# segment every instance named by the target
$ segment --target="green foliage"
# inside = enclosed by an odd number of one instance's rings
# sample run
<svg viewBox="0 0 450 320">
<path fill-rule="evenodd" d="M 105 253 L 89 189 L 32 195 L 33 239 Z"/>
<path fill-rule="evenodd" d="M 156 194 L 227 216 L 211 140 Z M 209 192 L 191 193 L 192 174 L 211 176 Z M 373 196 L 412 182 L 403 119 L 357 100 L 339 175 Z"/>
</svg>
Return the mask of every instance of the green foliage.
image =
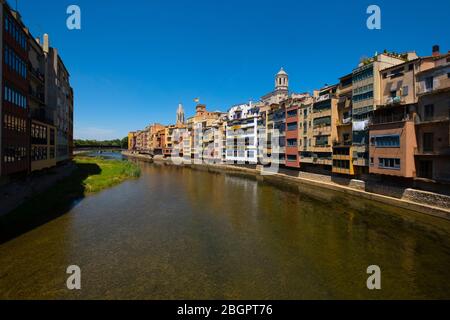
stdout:
<svg viewBox="0 0 450 320">
<path fill-rule="evenodd" d="M 128 149 L 128 137 L 124 137 L 121 141 L 121 148 L 124 149 Z"/>
<path fill-rule="evenodd" d="M 84 189 L 86 193 L 94 193 L 115 185 L 129 178 L 135 178 L 140 176 L 140 168 L 135 164 L 128 161 L 114 160 L 107 160 L 100 157 L 93 158 L 91 157 L 77 157 L 74 162 L 78 165 L 95 165 L 100 168 L 100 172 L 101 173 L 87 176 L 82 182 Z"/>
<path fill-rule="evenodd" d="M 81 140 L 77 139 L 75 140 L 74 141 L 74 146 L 77 147 L 89 146 L 100 147 L 110 146 L 115 147 L 121 147 L 123 142 L 123 138 L 121 141 L 120 139 L 110 140 L 99 141 L 95 140 Z"/>
</svg>

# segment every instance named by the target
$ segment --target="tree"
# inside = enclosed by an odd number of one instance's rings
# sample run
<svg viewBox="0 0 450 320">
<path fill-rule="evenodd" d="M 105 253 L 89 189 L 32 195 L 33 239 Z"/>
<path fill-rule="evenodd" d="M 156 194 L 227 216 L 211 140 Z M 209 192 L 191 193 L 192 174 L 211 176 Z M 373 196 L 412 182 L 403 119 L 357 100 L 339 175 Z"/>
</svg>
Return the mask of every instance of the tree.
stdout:
<svg viewBox="0 0 450 320">
<path fill-rule="evenodd" d="M 128 149 L 128 137 L 124 137 L 121 141 L 121 148 L 124 149 Z"/>
</svg>

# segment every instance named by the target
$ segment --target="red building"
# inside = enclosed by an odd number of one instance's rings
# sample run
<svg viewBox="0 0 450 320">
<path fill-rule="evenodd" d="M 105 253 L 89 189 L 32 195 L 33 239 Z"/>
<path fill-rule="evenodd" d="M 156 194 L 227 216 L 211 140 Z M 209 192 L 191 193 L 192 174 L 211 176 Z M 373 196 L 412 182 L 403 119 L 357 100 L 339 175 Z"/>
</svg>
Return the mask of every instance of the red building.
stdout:
<svg viewBox="0 0 450 320">
<path fill-rule="evenodd" d="M 1 35 L 2 51 L 1 103 L 0 112 L 1 117 L 0 128 L 0 155 L 0 175 L 4 176 L 22 172 L 28 172 L 30 168 L 29 162 L 30 148 L 30 125 L 28 117 L 29 113 L 28 93 L 29 89 L 28 60 L 28 37 L 25 31 L 25 27 L 21 21 L 19 14 L 11 9 L 7 3 L 2 1 L 1 8 L 1 21 L 2 31 Z"/>
</svg>

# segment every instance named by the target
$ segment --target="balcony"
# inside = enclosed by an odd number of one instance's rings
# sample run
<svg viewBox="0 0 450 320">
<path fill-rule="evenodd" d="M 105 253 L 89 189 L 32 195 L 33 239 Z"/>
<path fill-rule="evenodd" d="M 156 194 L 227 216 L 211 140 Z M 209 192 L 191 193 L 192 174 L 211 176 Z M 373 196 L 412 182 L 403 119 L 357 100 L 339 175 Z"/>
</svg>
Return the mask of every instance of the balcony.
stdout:
<svg viewBox="0 0 450 320">
<path fill-rule="evenodd" d="M 342 174 L 351 175 L 352 173 L 350 169 L 342 168 L 333 166 L 332 171 L 334 173 Z"/>
<path fill-rule="evenodd" d="M 386 105 L 389 106 L 396 105 L 401 103 L 405 101 L 404 100 L 403 98 L 399 96 L 394 96 L 396 97 L 388 97 L 385 102 Z"/>
<path fill-rule="evenodd" d="M 450 78 L 445 78 L 447 79 L 435 79 L 432 84 L 430 83 L 425 83 L 425 81 L 421 81 L 417 87 L 416 90 L 418 96 L 426 95 L 436 93 L 449 91 L 450 89 Z"/>
<path fill-rule="evenodd" d="M 336 121 L 336 125 L 339 126 L 344 126 L 351 125 L 352 123 L 352 119 L 350 116 L 349 118 L 339 119 Z"/>
<path fill-rule="evenodd" d="M 327 94 L 320 96 L 316 98 L 315 97 L 315 101 L 316 103 L 328 100 L 332 98 L 332 95 L 330 94 Z"/>
<path fill-rule="evenodd" d="M 30 97 L 34 98 L 34 99 L 43 104 L 44 104 L 45 98 L 45 97 L 44 93 L 37 91 L 30 87 L 29 90 Z"/>
<path fill-rule="evenodd" d="M 403 122 L 412 120 L 412 118 L 408 115 L 410 114 L 398 113 L 392 113 L 388 114 L 380 115 L 375 115 L 371 120 L 369 124 L 369 126 L 392 123 L 399 122 Z"/>
<path fill-rule="evenodd" d="M 365 167 L 369 166 L 369 161 L 368 159 L 360 158 L 356 158 L 358 159 L 353 159 L 353 165 L 356 166 L 367 166 Z"/>
<path fill-rule="evenodd" d="M 29 73 L 35 77 L 38 80 L 42 82 L 45 82 L 45 78 L 43 74 L 37 69 L 33 68 L 30 64 L 28 69 Z"/>
<path fill-rule="evenodd" d="M 321 126 L 315 127 L 313 129 L 313 134 L 314 136 L 327 135 L 331 134 L 332 129 L 331 126 L 332 125 L 323 125 L 325 126 Z"/>
<path fill-rule="evenodd" d="M 415 121 L 416 125 L 434 123 L 445 122 L 449 122 L 450 118 L 450 114 L 449 116 L 443 115 L 439 115 L 441 116 L 431 116 L 419 117 L 421 116 L 416 117 Z"/>
<path fill-rule="evenodd" d="M 424 150 L 423 147 L 418 147 L 414 148 L 414 155 L 419 156 L 450 156 L 450 147 L 446 148 L 438 148 L 440 149 L 434 148 L 429 148 L 433 150 Z"/>
</svg>

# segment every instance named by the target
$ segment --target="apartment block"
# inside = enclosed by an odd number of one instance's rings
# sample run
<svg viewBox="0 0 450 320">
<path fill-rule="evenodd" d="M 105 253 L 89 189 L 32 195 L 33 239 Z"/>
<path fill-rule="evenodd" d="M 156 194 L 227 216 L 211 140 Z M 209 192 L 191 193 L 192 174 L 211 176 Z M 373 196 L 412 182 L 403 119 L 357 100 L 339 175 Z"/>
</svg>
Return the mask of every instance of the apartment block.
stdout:
<svg viewBox="0 0 450 320">
<path fill-rule="evenodd" d="M 353 157 L 352 138 L 352 74 L 348 74 L 340 78 L 340 81 L 337 90 L 337 111 L 338 115 L 335 123 L 336 127 L 336 139 L 333 140 L 333 163 L 332 172 L 336 174 L 341 174 L 350 176 L 354 175 Z"/>
<path fill-rule="evenodd" d="M 30 132 L 28 95 L 29 87 L 28 60 L 28 52 L 29 48 L 28 37 L 25 26 L 22 22 L 19 13 L 11 9 L 6 1 L 1 1 L 1 11 L 0 15 L 2 28 L 1 36 L 2 50 L 1 104 L 0 111 L 1 115 L 0 146 L 1 155 L 0 176 L 6 176 L 18 173 L 29 172 L 30 168 L 29 160 L 30 152 Z"/>
<path fill-rule="evenodd" d="M 307 167 L 313 163 L 313 154 L 312 150 L 313 144 L 313 131 L 312 120 L 314 99 L 313 97 L 300 104 L 299 109 L 299 139 L 300 161 L 303 167 Z"/>
<path fill-rule="evenodd" d="M 450 53 L 440 55 L 438 46 L 435 46 L 432 56 L 423 58 L 417 73 L 416 80 L 416 89 L 418 100 L 418 106 L 416 124 L 416 131 L 417 147 L 415 150 L 415 162 L 417 170 L 417 177 L 434 181 L 446 182 L 450 182 L 450 129 L 449 125 L 450 111 Z"/>
<path fill-rule="evenodd" d="M 203 158 L 204 151 L 204 147 L 203 138 L 205 132 L 218 120 L 223 116 L 223 112 L 217 111 L 211 112 L 206 110 L 206 105 L 202 104 L 197 104 L 196 109 L 196 114 L 192 117 L 188 119 L 183 139 L 183 156 L 186 160 L 193 159 L 199 161 Z"/>
<path fill-rule="evenodd" d="M 64 162 L 69 160 L 73 157 L 71 151 L 73 147 L 73 91 L 70 85 L 69 79 L 70 75 L 61 58 L 57 49 L 50 46 L 48 34 L 44 34 L 43 39 L 43 48 L 46 58 L 46 73 L 45 96 L 47 107 L 54 116 L 54 124 L 57 131 L 56 162 Z"/>
<path fill-rule="evenodd" d="M 136 132 L 129 132 L 128 135 L 128 151 L 136 151 Z"/>
<path fill-rule="evenodd" d="M 258 161 L 258 128 L 259 108 L 254 106 L 250 101 L 250 103 L 233 106 L 228 113 L 228 120 L 225 124 L 226 138 L 226 153 L 225 160 L 232 163 L 236 162 L 241 163 L 245 163 L 256 164 Z"/>
<path fill-rule="evenodd" d="M 312 112 L 310 115 L 309 131 L 312 132 L 312 140 L 311 138 L 309 150 L 312 158 L 312 164 L 318 168 L 332 172 L 332 167 L 333 141 L 335 141 L 337 136 L 337 131 L 336 122 L 338 118 L 337 97 L 337 85 L 333 85 L 331 86 L 327 86 L 315 92 L 314 97 L 314 101 L 312 107 Z"/>
<path fill-rule="evenodd" d="M 369 123 L 369 172 L 372 174 L 378 174 L 411 178 L 416 177 L 416 171 L 414 163 L 414 152 L 416 148 L 416 136 L 414 118 L 417 107 L 417 98 L 415 92 L 415 75 L 416 71 L 420 65 L 420 59 L 416 59 L 398 65 L 380 70 L 380 102 L 373 114 L 372 118 Z"/>
<path fill-rule="evenodd" d="M 355 168 L 355 172 L 359 174 L 368 173 L 369 169 L 369 149 L 368 145 L 369 141 L 368 125 L 373 113 L 379 105 L 383 105 L 381 87 L 381 77 L 380 70 L 395 66 L 417 58 L 416 53 L 409 53 L 399 54 L 386 52 L 381 54 L 376 54 L 374 57 L 363 60 L 356 69 L 353 70 L 352 79 L 353 92 L 352 103 L 353 133 L 353 164 Z"/>
</svg>

